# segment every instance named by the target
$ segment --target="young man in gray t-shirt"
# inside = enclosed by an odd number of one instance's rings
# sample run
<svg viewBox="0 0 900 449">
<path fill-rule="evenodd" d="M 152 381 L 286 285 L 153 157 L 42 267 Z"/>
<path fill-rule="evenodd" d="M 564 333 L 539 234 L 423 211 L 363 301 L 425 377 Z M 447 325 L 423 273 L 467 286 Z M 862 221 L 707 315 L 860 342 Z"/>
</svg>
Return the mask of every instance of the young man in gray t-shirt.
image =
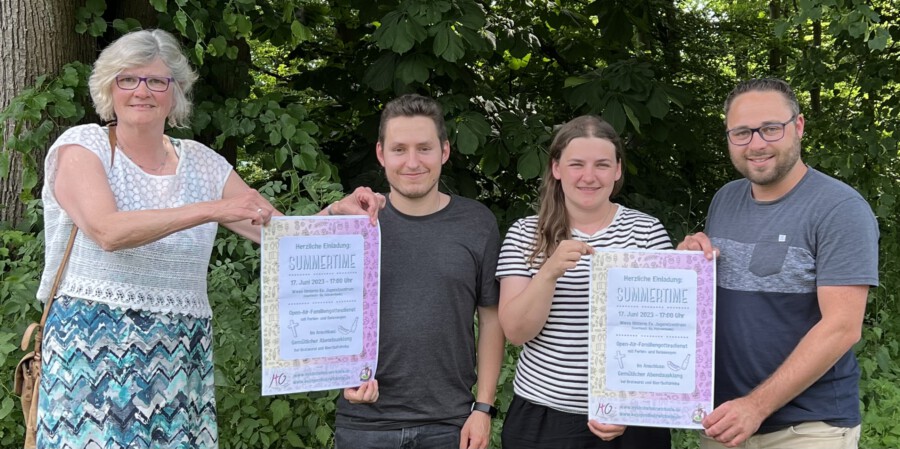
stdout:
<svg viewBox="0 0 900 449">
<path fill-rule="evenodd" d="M 387 206 L 379 214 L 382 237 L 382 257 L 379 356 L 377 378 L 355 388 L 347 388 L 338 402 L 335 437 L 336 449 L 394 448 L 440 449 L 464 447 L 484 449 L 489 445 L 497 382 L 504 353 L 504 336 L 498 320 L 498 284 L 494 276 L 500 244 L 498 225 L 491 211 L 476 201 L 439 192 L 438 187 L 442 164 L 448 160 L 450 148 L 440 106 L 432 99 L 416 95 L 405 95 L 388 103 L 383 112 L 376 151 L 391 187 Z M 476 310 L 478 318 L 477 354 L 474 327 Z M 471 394 L 477 384 L 477 398 Z"/>
<path fill-rule="evenodd" d="M 854 189 L 803 164 L 800 143 L 806 123 L 791 88 L 782 80 L 762 79 L 743 82 L 733 90 L 725 104 L 726 125 L 729 151 L 733 164 L 745 178 L 727 184 L 716 194 L 709 211 L 705 232 L 687 236 L 678 249 L 704 250 L 709 258 L 718 252 L 715 408 L 702 422 L 701 449 L 746 446 L 764 448 L 815 447 L 819 449 L 857 448 L 860 431 L 859 368 L 851 348 L 860 338 L 869 286 L 878 285 L 878 225 L 868 204 Z"/>
</svg>

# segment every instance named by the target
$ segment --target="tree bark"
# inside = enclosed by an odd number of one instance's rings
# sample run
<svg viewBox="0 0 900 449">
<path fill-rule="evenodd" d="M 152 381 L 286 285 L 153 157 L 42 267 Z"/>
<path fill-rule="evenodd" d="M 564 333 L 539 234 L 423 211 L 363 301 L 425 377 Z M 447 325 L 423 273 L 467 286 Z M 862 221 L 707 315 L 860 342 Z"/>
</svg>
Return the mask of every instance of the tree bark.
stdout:
<svg viewBox="0 0 900 449">
<path fill-rule="evenodd" d="M 817 81 L 810 91 L 811 111 L 817 115 L 821 112 L 821 84 Z M 812 44 L 814 49 L 817 53 L 821 49 L 822 39 L 822 25 L 820 20 L 813 21 L 813 42 Z"/>
<path fill-rule="evenodd" d="M 93 61 L 94 41 L 90 36 L 76 34 L 75 29 L 77 8 L 84 5 L 85 0 L 0 0 L 0 109 L 4 109 L 14 97 L 33 84 L 36 78 L 41 75 L 55 76 L 64 64 L 76 60 Z M 0 221 L 5 221 L 14 226 L 21 220 L 26 206 L 20 199 L 23 178 L 22 154 L 4 147 L 2 151 L 10 153 L 10 175 L 0 180 Z M 33 148 L 29 156 L 38 163 L 38 180 L 43 178 L 43 160 L 47 148 Z M 3 123 L 2 129 L 5 142 L 11 134 L 14 123 Z M 40 184 L 35 190 L 34 194 L 39 193 Z"/>
<path fill-rule="evenodd" d="M 769 59 L 768 63 L 770 76 L 779 76 L 782 65 L 782 55 L 777 43 L 773 43 L 773 45 L 769 50 Z M 769 4 L 770 19 L 773 23 L 781 18 L 781 8 L 779 0 L 772 0 Z"/>
</svg>

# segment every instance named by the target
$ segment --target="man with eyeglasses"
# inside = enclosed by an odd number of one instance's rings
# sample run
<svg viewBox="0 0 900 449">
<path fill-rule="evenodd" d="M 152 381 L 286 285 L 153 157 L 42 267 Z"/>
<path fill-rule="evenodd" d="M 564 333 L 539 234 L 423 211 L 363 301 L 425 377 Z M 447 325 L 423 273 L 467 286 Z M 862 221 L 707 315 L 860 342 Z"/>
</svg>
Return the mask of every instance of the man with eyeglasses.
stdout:
<svg viewBox="0 0 900 449">
<path fill-rule="evenodd" d="M 701 448 L 741 447 L 766 448 L 857 448 L 860 431 L 859 368 L 851 348 L 860 338 L 868 288 L 878 284 L 878 226 L 868 203 L 850 187 L 802 163 L 800 143 L 806 124 L 793 91 L 782 79 L 754 79 L 740 83 L 725 101 L 726 134 L 731 161 L 744 178 L 731 182 L 718 191 L 711 204 L 704 233 L 688 235 L 678 248 L 705 251 L 709 259 L 718 254 L 715 398 L 716 408 L 702 421 Z"/>
</svg>

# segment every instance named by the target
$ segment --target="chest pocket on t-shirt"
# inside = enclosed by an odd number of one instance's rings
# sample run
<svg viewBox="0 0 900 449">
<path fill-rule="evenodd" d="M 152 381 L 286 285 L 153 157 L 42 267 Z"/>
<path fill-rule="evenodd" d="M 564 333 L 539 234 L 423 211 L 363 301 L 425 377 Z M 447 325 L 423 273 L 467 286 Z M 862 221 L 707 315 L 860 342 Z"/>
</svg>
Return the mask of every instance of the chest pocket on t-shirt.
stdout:
<svg viewBox="0 0 900 449">
<path fill-rule="evenodd" d="M 760 241 L 755 246 L 753 250 L 749 266 L 750 272 L 757 276 L 762 277 L 770 276 L 781 272 L 785 261 L 789 246 L 786 236 L 777 236 L 772 238 Z"/>
</svg>

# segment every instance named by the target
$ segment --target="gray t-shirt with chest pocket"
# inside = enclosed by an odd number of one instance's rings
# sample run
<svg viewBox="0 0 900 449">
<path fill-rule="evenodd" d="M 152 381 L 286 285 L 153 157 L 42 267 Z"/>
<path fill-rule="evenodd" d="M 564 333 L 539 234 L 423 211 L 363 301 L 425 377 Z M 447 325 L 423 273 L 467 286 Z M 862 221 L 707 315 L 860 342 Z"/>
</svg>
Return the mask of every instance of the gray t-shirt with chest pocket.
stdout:
<svg viewBox="0 0 900 449">
<path fill-rule="evenodd" d="M 721 254 L 717 261 L 717 324 L 715 398 L 716 405 L 745 395 L 771 375 L 784 361 L 803 337 L 821 319 L 816 288 L 826 286 L 859 285 L 878 285 L 878 226 L 869 204 L 851 187 L 810 168 L 798 185 L 780 199 L 768 203 L 752 199 L 749 180 L 743 179 L 731 182 L 718 191 L 709 210 L 706 231 Z M 859 368 L 852 351 L 848 351 L 822 378 L 763 422 L 761 433 L 804 422 L 822 421 L 841 427 L 853 427 L 861 422 L 858 398 Z"/>
</svg>

